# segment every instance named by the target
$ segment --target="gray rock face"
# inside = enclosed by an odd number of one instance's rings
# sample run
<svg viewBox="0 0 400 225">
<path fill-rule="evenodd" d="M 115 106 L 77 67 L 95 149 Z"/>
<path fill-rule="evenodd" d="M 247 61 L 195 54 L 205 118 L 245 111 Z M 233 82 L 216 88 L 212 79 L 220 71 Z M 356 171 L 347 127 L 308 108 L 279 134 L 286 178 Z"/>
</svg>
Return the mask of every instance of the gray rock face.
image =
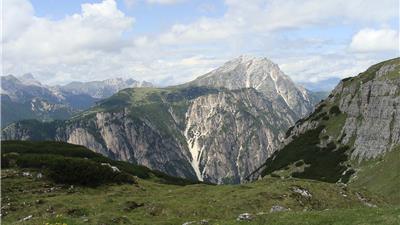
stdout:
<svg viewBox="0 0 400 225">
<path fill-rule="evenodd" d="M 383 66 L 374 72 L 374 78 L 364 83 L 356 80 L 350 84 L 340 83 L 333 92 L 334 96 L 342 96 L 338 102 L 340 110 L 348 115 L 342 131 L 342 144 L 353 144 L 355 149 L 353 156 L 362 158 L 374 158 L 392 148 L 400 143 L 400 69 L 398 63 Z M 396 77 L 389 79 L 385 78 L 386 74 L 397 73 Z M 334 101 L 338 97 L 329 100 Z"/>
<path fill-rule="evenodd" d="M 186 127 L 184 132 L 191 155 L 191 163 L 199 179 L 210 181 L 216 183 L 238 183 L 243 181 L 243 178 L 253 170 L 271 154 L 276 149 L 284 135 L 284 131 L 293 123 L 296 117 L 292 111 L 288 108 L 281 107 L 279 104 L 275 104 L 262 97 L 253 89 L 244 90 L 226 93 L 226 92 L 204 96 L 194 99 L 191 103 L 186 114 Z"/>
<path fill-rule="evenodd" d="M 337 142 L 343 145 L 347 145 L 354 149 L 351 156 L 360 160 L 374 158 L 390 150 L 394 147 L 400 144 L 400 59 L 396 58 L 372 66 L 368 70 L 356 77 L 346 79 L 340 82 L 327 99 L 317 107 L 328 107 L 337 106 L 345 116 L 342 125 L 338 124 L 340 128 L 338 135 L 330 135 L 328 140 Z M 299 136 L 307 131 L 315 128 L 323 122 L 310 118 L 304 120 L 300 123 L 296 124 L 291 131 L 290 136 L 284 140 L 284 146 L 292 141 L 293 137 Z M 324 144 L 323 139 L 320 144 Z"/>
</svg>

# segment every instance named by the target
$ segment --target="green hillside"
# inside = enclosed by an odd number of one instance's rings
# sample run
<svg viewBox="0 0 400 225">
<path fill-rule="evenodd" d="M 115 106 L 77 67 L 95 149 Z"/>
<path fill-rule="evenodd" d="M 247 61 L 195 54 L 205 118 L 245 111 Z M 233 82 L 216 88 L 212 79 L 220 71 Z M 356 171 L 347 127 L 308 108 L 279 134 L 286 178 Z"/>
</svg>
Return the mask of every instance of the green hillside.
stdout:
<svg viewBox="0 0 400 225">
<path fill-rule="evenodd" d="M 399 191 L 400 183 L 400 146 L 397 146 L 395 149 L 380 157 L 376 159 L 367 161 L 357 162 L 353 162 L 358 171 L 353 178 L 349 184 L 352 187 L 363 189 L 376 193 L 386 197 L 389 202 L 400 204 L 400 189 Z"/>
<path fill-rule="evenodd" d="M 248 224 L 303 224 L 298 221 L 310 224 L 397 224 L 399 220 L 398 215 L 400 208 L 391 206 L 379 196 L 364 190 L 350 188 L 340 185 L 310 180 L 269 178 L 252 183 L 240 185 L 222 185 L 194 184 L 188 181 L 170 177 L 147 168 L 107 159 L 80 146 L 54 142 L 30 142 L 12 141 L 2 143 L 2 206 L 2 224 L 151 224 L 182 224 L 186 222 L 207 220 L 209 224 L 243 224 L 236 218 L 243 213 L 251 213 L 253 218 Z M 85 169 L 94 169 L 101 162 L 107 162 L 120 169 L 121 173 L 134 177 L 134 182 L 116 181 L 105 182 L 95 186 L 82 183 L 71 184 L 70 180 L 64 181 L 54 180 L 51 174 L 53 170 L 48 161 L 59 159 L 68 160 L 75 159 L 74 163 L 85 161 L 91 162 L 92 166 Z M 269 213 L 273 206 L 281 206 L 291 211 Z M 367 204 L 379 206 L 377 208 L 368 208 Z M 25 159 L 30 159 L 29 165 L 23 163 Z M 31 216 L 26 222 L 20 220 Z M 93 172 L 92 176 L 100 175 Z M 93 179 L 89 176 L 85 179 Z M 38 176 L 39 172 L 43 177 Z"/>
</svg>

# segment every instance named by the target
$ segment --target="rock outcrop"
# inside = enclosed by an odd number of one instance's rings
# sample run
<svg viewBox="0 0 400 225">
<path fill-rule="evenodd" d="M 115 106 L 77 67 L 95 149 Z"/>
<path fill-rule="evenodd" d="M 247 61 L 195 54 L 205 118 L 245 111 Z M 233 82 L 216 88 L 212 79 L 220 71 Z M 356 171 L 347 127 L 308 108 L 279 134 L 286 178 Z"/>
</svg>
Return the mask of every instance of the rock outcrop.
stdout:
<svg viewBox="0 0 400 225">
<path fill-rule="evenodd" d="M 339 181 L 346 183 L 355 171 L 350 159 L 357 159 L 361 161 L 375 158 L 400 145 L 400 57 L 371 66 L 368 70 L 355 77 L 343 79 L 332 92 L 327 99 L 320 103 L 309 117 L 300 120 L 288 130 L 286 137 L 282 145 L 264 165 L 263 175 L 272 174 L 283 176 L 294 176 L 334 182 Z M 257 172 L 253 174 L 253 178 L 258 177 Z"/>
</svg>

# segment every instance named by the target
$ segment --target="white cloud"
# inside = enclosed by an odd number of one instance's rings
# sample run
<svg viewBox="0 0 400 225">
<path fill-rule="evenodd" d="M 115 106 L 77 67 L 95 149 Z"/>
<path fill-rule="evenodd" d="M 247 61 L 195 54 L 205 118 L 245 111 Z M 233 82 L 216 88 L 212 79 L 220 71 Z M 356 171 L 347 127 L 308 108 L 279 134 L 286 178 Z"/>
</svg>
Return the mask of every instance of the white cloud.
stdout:
<svg viewBox="0 0 400 225">
<path fill-rule="evenodd" d="M 398 8 L 399 4 L 397 0 L 383 0 L 379 1 L 371 0 L 326 0 L 322 1 L 318 0 L 304 0 L 300 2 L 297 0 L 269 0 L 271 1 L 261 0 L 246 1 L 240 0 L 225 0 L 227 7 L 227 11 L 222 17 L 216 18 L 202 18 L 190 24 L 176 24 L 168 31 L 161 36 L 163 41 L 170 43 L 189 43 L 210 42 L 226 38 L 232 38 L 236 35 L 278 31 L 284 29 L 295 29 L 312 26 L 328 26 L 333 24 L 360 23 L 376 22 L 381 23 L 393 18 L 398 17 Z"/>
<path fill-rule="evenodd" d="M 187 1 L 185 0 L 124 0 L 124 4 L 129 8 L 136 6 L 134 5 L 140 2 L 144 2 L 150 4 L 168 5 L 178 4 Z"/>
<path fill-rule="evenodd" d="M 128 17 L 118 10 L 115 0 L 106 0 L 97 4 L 82 4 L 81 9 L 81 13 L 67 16 L 63 19 L 59 20 L 51 20 L 44 18 L 33 16 L 32 8 L 28 2 L 20 0 L 6 1 L 5 8 L 12 13 L 4 14 L 5 28 L 5 37 L 2 42 L 4 58 L 4 66 L 6 71 L 15 72 L 24 69 L 40 70 L 40 68 L 65 64 L 69 65 L 80 64 L 88 60 L 93 60 L 102 52 L 118 51 L 124 45 L 123 34 L 131 28 L 135 18 Z M 16 18 L 24 18 L 24 20 L 13 20 Z M 20 4 L 27 7 L 20 8 Z M 55 69 L 54 73 L 59 72 Z M 20 68 L 23 63 L 24 67 Z"/>
<path fill-rule="evenodd" d="M 146 0 L 146 2 L 153 4 L 173 4 L 180 3 L 186 0 Z"/>
<path fill-rule="evenodd" d="M 375 29 L 365 28 L 356 33 L 353 37 L 350 45 L 350 49 L 357 52 L 363 52 L 396 51 L 400 51 L 399 46 L 400 39 L 399 38 L 399 32 L 395 30 L 391 29 L 381 29 L 377 30 Z"/>
<path fill-rule="evenodd" d="M 330 54 L 323 54 L 316 56 L 305 56 L 289 57 L 285 59 L 285 63 L 280 64 L 280 68 L 291 77 L 294 81 L 301 82 L 307 82 L 316 83 L 334 77 L 344 78 L 356 75 L 375 63 L 379 62 L 379 59 L 370 56 L 366 57 L 362 55 L 354 55 L 343 52 L 344 53 Z"/>
<path fill-rule="evenodd" d="M 12 0 L 10 1 L 2 1 L 3 7 L 2 14 L 3 12 L 2 19 L 2 23 L 3 27 L 2 32 L 2 42 L 6 42 L 13 39 L 18 37 L 22 33 L 23 33 L 25 28 L 30 26 L 32 22 L 33 13 L 34 13 L 32 5 L 28 1 L 22 0 Z"/>
<path fill-rule="evenodd" d="M 225 0 L 226 12 L 219 17 L 201 17 L 191 23 L 178 23 L 172 25 L 163 31 L 138 36 L 132 35 L 135 19 L 119 9 L 115 0 L 104 0 L 100 3 L 82 4 L 81 11 L 58 20 L 35 16 L 34 9 L 28 0 L 8 0 L 3 2 L 4 12 L 3 18 L 4 32 L 2 41 L 3 53 L 3 66 L 5 73 L 22 74 L 30 71 L 43 81 L 52 83 L 67 82 L 73 80 L 92 80 L 105 79 L 113 76 L 130 77 L 141 80 L 147 80 L 163 85 L 180 83 L 194 78 L 220 65 L 226 60 L 241 54 L 253 54 L 266 56 L 282 65 L 282 69 L 298 81 L 307 80 L 318 81 L 333 76 L 343 76 L 354 75 L 367 65 L 384 58 L 388 55 L 368 55 L 364 58 L 358 55 L 368 53 L 348 52 L 347 43 L 342 43 L 343 47 L 331 47 L 310 53 L 310 46 L 333 46 L 323 38 L 319 41 L 306 36 L 292 39 L 286 37 L 285 31 L 306 29 L 310 27 L 321 29 L 331 26 L 361 25 L 365 27 L 384 24 L 398 16 L 396 0 L 351 0 L 305 0 L 300 3 L 296 0 L 254 0 L 250 1 L 236 0 Z M 139 1 L 151 4 L 171 4 L 180 3 L 185 0 L 125 0 L 126 6 L 132 6 Z"/>
</svg>

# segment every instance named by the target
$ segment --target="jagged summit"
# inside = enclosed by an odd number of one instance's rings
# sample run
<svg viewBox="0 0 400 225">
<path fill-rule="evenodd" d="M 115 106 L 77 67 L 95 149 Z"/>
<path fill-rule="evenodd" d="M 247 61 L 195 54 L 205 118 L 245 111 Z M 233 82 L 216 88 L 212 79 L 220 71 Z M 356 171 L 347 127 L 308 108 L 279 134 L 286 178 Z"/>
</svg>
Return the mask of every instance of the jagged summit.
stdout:
<svg viewBox="0 0 400 225">
<path fill-rule="evenodd" d="M 283 101 L 282 104 L 286 104 L 300 117 L 307 115 L 313 108 L 316 101 L 309 91 L 297 85 L 286 75 L 281 71 L 278 65 L 274 63 L 266 57 L 259 57 L 243 55 L 227 62 L 220 67 L 204 75 L 199 77 L 193 81 L 188 83 L 190 85 L 217 87 L 223 87 L 231 90 L 245 88 L 253 88 L 267 96 L 270 99 L 277 101 Z"/>
<path fill-rule="evenodd" d="M 78 82 L 72 82 L 66 85 L 58 87 L 59 89 L 77 94 L 87 94 L 93 97 L 98 98 L 104 98 L 109 97 L 120 90 L 127 88 L 136 87 L 150 87 L 154 86 L 150 83 L 145 81 L 139 81 L 132 79 L 125 79 L 120 77 L 118 78 L 112 78 L 100 81 Z"/>
<path fill-rule="evenodd" d="M 280 70 L 277 64 L 273 63 L 272 61 L 265 57 L 259 57 L 247 55 L 242 55 L 229 61 L 224 64 L 220 67 L 213 71 L 212 71 L 204 76 L 210 77 L 216 74 L 214 73 L 227 72 L 237 69 L 238 67 L 242 67 L 242 69 L 245 69 L 250 71 L 248 72 L 254 71 L 252 70 L 259 69 L 264 70 L 264 72 L 268 71 L 272 68 L 276 70 Z M 234 76 L 245 76 L 250 73 L 232 73 L 229 75 Z M 251 85 L 246 83 L 246 87 L 251 87 Z"/>
</svg>

